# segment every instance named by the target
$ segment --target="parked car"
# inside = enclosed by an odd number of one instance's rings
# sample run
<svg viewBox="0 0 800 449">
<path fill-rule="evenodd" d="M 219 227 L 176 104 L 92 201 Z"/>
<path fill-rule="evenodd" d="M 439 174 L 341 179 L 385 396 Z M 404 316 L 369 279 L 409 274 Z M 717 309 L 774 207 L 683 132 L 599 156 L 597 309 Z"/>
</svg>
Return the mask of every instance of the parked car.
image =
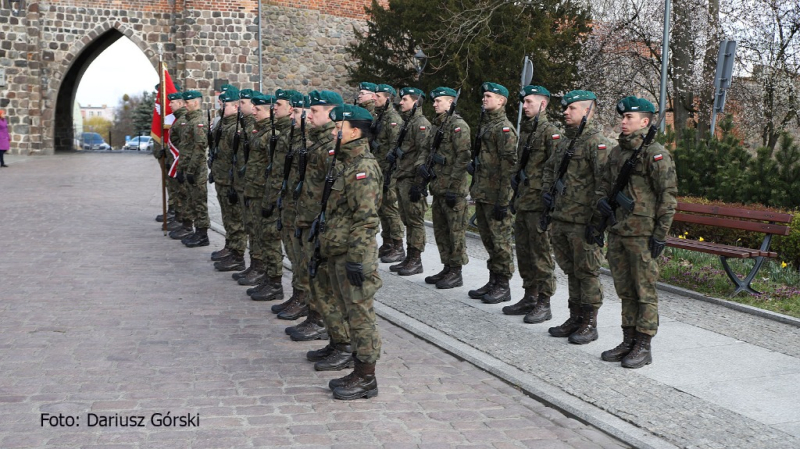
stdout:
<svg viewBox="0 0 800 449">
<path fill-rule="evenodd" d="M 127 150 L 148 151 L 152 151 L 154 143 L 152 138 L 149 136 L 136 136 L 129 140 L 125 145 L 123 149 Z"/>
<path fill-rule="evenodd" d="M 100 134 L 91 132 L 84 132 L 82 135 L 82 148 L 85 150 L 110 150 L 111 148 L 104 140 Z"/>
</svg>

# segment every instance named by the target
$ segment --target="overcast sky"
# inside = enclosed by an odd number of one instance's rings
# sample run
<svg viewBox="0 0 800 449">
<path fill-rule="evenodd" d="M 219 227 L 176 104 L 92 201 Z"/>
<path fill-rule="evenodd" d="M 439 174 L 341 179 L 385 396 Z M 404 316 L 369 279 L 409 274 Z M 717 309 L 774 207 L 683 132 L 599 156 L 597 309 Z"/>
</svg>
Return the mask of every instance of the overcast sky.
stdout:
<svg viewBox="0 0 800 449">
<path fill-rule="evenodd" d="M 134 95 L 146 91 L 153 91 L 155 86 L 159 81 L 157 71 L 137 46 L 127 38 L 120 38 L 93 61 L 82 77 L 75 100 L 82 106 L 100 106 L 104 104 L 115 107 L 124 94 Z"/>
</svg>

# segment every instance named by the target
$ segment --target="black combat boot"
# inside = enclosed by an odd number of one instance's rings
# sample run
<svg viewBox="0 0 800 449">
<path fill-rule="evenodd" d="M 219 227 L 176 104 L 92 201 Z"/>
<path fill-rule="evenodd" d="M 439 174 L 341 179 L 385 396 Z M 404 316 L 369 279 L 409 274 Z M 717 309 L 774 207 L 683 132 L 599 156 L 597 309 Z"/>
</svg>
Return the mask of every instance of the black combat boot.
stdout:
<svg viewBox="0 0 800 449">
<path fill-rule="evenodd" d="M 214 268 L 219 271 L 225 272 L 226 271 L 239 271 L 245 269 L 245 263 L 244 259 L 243 254 L 235 250 L 231 250 L 230 254 L 225 258 L 219 261 L 214 263 Z"/>
<path fill-rule="evenodd" d="M 321 316 L 316 311 L 310 310 L 305 320 L 301 323 L 295 326 L 290 326 L 285 329 L 285 333 L 291 337 L 293 341 L 308 341 L 320 339 L 327 339 L 329 338 Z"/>
<path fill-rule="evenodd" d="M 635 327 L 622 327 L 623 335 L 623 341 L 615 348 L 605 351 L 601 355 L 601 359 L 610 362 L 620 362 L 633 350 L 635 339 Z"/>
<path fill-rule="evenodd" d="M 598 309 L 591 305 L 582 305 L 582 320 L 579 328 L 569 336 L 568 341 L 573 344 L 577 344 L 581 345 L 590 343 L 598 339 L 597 322 L 597 315 Z"/>
<path fill-rule="evenodd" d="M 482 298 L 482 302 L 489 304 L 496 304 L 502 302 L 510 301 L 511 297 L 509 283 L 509 278 L 498 274 L 496 277 L 496 282 L 489 291 Z"/>
<path fill-rule="evenodd" d="M 326 357 L 322 360 L 318 361 L 314 364 L 314 369 L 317 371 L 337 371 L 349 368 L 353 368 L 355 364 L 351 345 L 347 344 L 336 344 L 333 351 Z"/>
<path fill-rule="evenodd" d="M 652 336 L 636 331 L 634 336 L 635 341 L 633 349 L 622 360 L 621 367 L 636 369 L 652 363 L 651 344 Z"/>
<path fill-rule="evenodd" d="M 537 293 L 536 288 L 527 288 L 523 297 L 516 303 L 512 305 L 503 307 L 502 312 L 507 315 L 525 315 L 532 311 L 536 304 L 537 300 L 536 301 Z"/>
<path fill-rule="evenodd" d="M 192 232 L 192 233 L 185 237 L 181 239 L 181 243 L 185 245 L 189 242 L 197 238 L 199 229 L 195 228 Z"/>
<path fill-rule="evenodd" d="M 444 265 L 443 269 L 439 272 L 433 275 L 429 276 L 424 279 L 425 284 L 435 284 L 441 280 L 450 270 L 450 266 L 448 265 Z"/>
<path fill-rule="evenodd" d="M 271 311 L 276 314 L 280 313 L 282 311 L 294 303 L 296 296 L 299 291 L 293 287 L 292 290 L 292 294 L 289 299 L 279 304 L 274 304 L 276 305 L 271 306 Z"/>
<path fill-rule="evenodd" d="M 216 262 L 221 260 L 226 257 L 230 254 L 229 241 L 227 238 L 225 241 L 225 246 L 221 249 L 217 251 L 212 252 L 211 255 L 211 260 Z"/>
<path fill-rule="evenodd" d="M 387 254 L 393 249 L 394 245 L 392 240 L 388 238 L 384 239 L 383 240 L 383 244 L 379 247 L 378 254 L 379 257 L 383 257 Z"/>
<path fill-rule="evenodd" d="M 580 326 L 581 322 L 581 311 L 580 304 L 576 303 L 568 302 L 570 316 L 566 321 L 559 326 L 549 328 L 548 331 L 551 336 L 563 338 L 563 337 L 567 337 L 577 330 Z"/>
<path fill-rule="evenodd" d="M 171 220 L 170 219 L 174 218 L 175 214 L 175 213 L 174 209 L 170 207 L 167 211 L 167 221 Z M 162 223 L 164 220 L 164 214 L 160 214 L 156 216 L 155 221 Z"/>
<path fill-rule="evenodd" d="M 265 269 L 263 262 L 259 260 L 251 258 L 251 271 L 244 276 L 237 279 L 237 284 L 245 286 L 253 286 L 258 285 L 261 281 L 266 276 Z"/>
<path fill-rule="evenodd" d="M 234 273 L 231 275 L 232 279 L 237 281 L 241 278 L 246 277 L 253 269 L 254 261 L 251 255 L 251 263 L 245 270 Z"/>
<path fill-rule="evenodd" d="M 488 283 L 478 289 L 469 291 L 468 294 L 469 297 L 475 299 L 480 299 L 487 293 L 488 293 L 496 281 L 496 274 L 490 271 L 490 277 Z"/>
<path fill-rule="evenodd" d="M 257 285 L 247 289 L 246 292 L 248 296 L 250 296 L 267 288 L 271 285 L 270 277 L 265 275 L 261 282 Z"/>
<path fill-rule="evenodd" d="M 308 307 L 306 303 L 306 292 L 298 290 L 296 294 L 294 302 L 278 313 L 277 318 L 285 320 L 294 320 L 306 316 L 308 313 Z"/>
<path fill-rule="evenodd" d="M 401 239 L 399 240 L 393 240 L 393 245 L 392 250 L 385 255 L 380 258 L 381 262 L 386 263 L 400 262 L 401 261 L 405 262 L 406 254 L 404 250 L 403 244 L 403 240 Z M 390 266 L 390 271 L 397 271 L 396 269 L 392 270 Z"/>
<path fill-rule="evenodd" d="M 441 279 L 436 283 L 436 289 L 449 289 L 457 287 L 463 286 L 462 270 L 462 266 L 451 266 L 447 274 Z"/>
<path fill-rule="evenodd" d="M 181 228 L 177 230 L 169 232 L 169 238 L 176 240 L 181 240 L 193 234 L 193 227 L 191 221 L 184 221 Z"/>
<path fill-rule="evenodd" d="M 538 324 L 552 319 L 552 314 L 550 306 L 550 297 L 543 295 L 545 294 L 539 293 L 538 300 L 532 311 L 525 315 L 523 319 L 524 322 L 530 324 Z"/>
<path fill-rule="evenodd" d="M 255 301 L 265 301 L 282 300 L 284 299 L 284 295 L 281 276 L 273 276 L 275 277 L 270 277 L 264 289 L 256 291 L 250 295 L 251 299 Z"/>
<path fill-rule="evenodd" d="M 409 246 L 408 252 L 409 256 L 406 265 L 397 271 L 397 274 L 401 276 L 408 276 L 418 274 L 423 272 L 423 267 L 421 259 L 421 252 L 415 248 Z"/>
<path fill-rule="evenodd" d="M 316 362 L 324 359 L 328 356 L 335 351 L 335 346 L 333 342 L 331 342 L 323 348 L 316 350 L 308 351 L 306 355 L 308 360 L 312 362 Z"/>
<path fill-rule="evenodd" d="M 176 218 L 176 219 L 172 220 L 167 223 L 167 231 L 175 231 L 181 229 L 183 226 L 183 222 L 180 220 Z"/>
<path fill-rule="evenodd" d="M 404 257 L 400 263 L 393 265 L 392 264 L 389 268 L 391 272 L 397 272 L 405 267 L 408 263 L 411 257 L 411 247 L 408 247 L 408 253 L 404 252 Z"/>
<path fill-rule="evenodd" d="M 367 364 L 360 361 L 356 358 L 355 361 L 354 376 L 346 384 L 336 387 L 333 391 L 333 395 L 335 399 L 344 400 L 352 400 L 362 398 L 371 398 L 378 395 L 378 387 L 375 375 L 375 363 Z"/>
<path fill-rule="evenodd" d="M 207 228 L 198 228 L 195 234 L 196 237 L 183 244 L 189 248 L 209 246 L 210 244 L 207 234 Z M 243 261 L 242 263 L 242 269 L 244 268 Z"/>
</svg>

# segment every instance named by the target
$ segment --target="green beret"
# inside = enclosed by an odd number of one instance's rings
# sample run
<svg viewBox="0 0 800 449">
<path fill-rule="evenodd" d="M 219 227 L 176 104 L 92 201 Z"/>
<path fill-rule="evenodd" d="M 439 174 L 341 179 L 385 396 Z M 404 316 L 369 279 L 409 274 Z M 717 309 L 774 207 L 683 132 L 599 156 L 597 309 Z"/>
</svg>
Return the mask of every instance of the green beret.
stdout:
<svg viewBox="0 0 800 449">
<path fill-rule="evenodd" d="M 521 103 L 525 97 L 531 95 L 537 95 L 544 96 L 549 98 L 551 95 L 549 91 L 545 88 L 541 86 L 528 85 L 523 88 L 520 92 L 519 97 Z"/>
<path fill-rule="evenodd" d="M 592 91 L 578 90 L 573 90 L 564 95 L 561 100 L 561 104 L 565 107 L 572 103 L 579 101 L 586 101 L 591 100 L 596 101 L 597 99 L 596 95 Z"/>
<path fill-rule="evenodd" d="M 252 99 L 252 97 L 258 92 L 251 89 L 244 89 L 240 91 L 239 92 L 239 99 Z"/>
<path fill-rule="evenodd" d="M 448 96 L 455 97 L 458 95 L 457 91 L 451 88 L 447 87 L 438 87 L 430 92 L 430 99 L 434 99 L 441 96 Z"/>
<path fill-rule="evenodd" d="M 374 83 L 368 82 L 362 82 L 358 85 L 359 90 L 364 90 L 372 92 L 377 92 L 377 90 L 378 86 Z"/>
<path fill-rule="evenodd" d="M 184 91 L 182 95 L 184 100 L 190 100 L 195 99 L 202 98 L 202 94 L 198 91 Z"/>
<path fill-rule="evenodd" d="M 293 108 L 304 108 L 305 106 L 305 96 L 301 94 L 294 96 L 292 96 L 291 103 Z"/>
<path fill-rule="evenodd" d="M 377 87 L 376 92 L 381 92 L 390 94 L 391 96 L 395 96 L 396 94 L 396 90 L 391 86 L 387 84 L 379 84 Z"/>
<path fill-rule="evenodd" d="M 238 90 L 236 87 L 230 84 L 223 84 L 220 88 L 220 92 L 225 92 L 229 90 Z"/>
<path fill-rule="evenodd" d="M 638 98 L 634 96 L 628 96 L 619 101 L 616 107 L 618 114 L 623 115 L 628 112 L 636 112 L 655 113 L 656 110 L 654 105 L 649 101 L 643 98 Z"/>
<path fill-rule="evenodd" d="M 271 95 L 266 95 L 259 92 L 256 92 L 251 98 L 252 103 L 259 106 L 271 104 L 275 102 L 275 97 Z"/>
<path fill-rule="evenodd" d="M 291 103 L 298 97 L 302 100 L 302 94 L 296 90 L 282 89 L 277 89 L 275 92 L 275 96 L 277 100 L 285 100 Z"/>
<path fill-rule="evenodd" d="M 239 97 L 237 93 L 231 90 L 229 90 L 222 93 L 218 96 L 220 102 L 225 103 L 238 101 Z"/>
<path fill-rule="evenodd" d="M 407 95 L 412 95 L 419 96 L 425 99 L 425 95 L 423 91 L 417 88 L 413 87 L 403 87 L 405 88 L 401 88 L 399 93 L 400 97 Z"/>
<path fill-rule="evenodd" d="M 309 107 L 317 105 L 321 105 L 325 106 L 330 105 L 340 105 L 344 103 L 343 99 L 340 94 L 330 91 L 325 90 L 319 91 L 314 90 L 314 91 L 309 92 Z"/>
<path fill-rule="evenodd" d="M 334 121 L 372 121 L 373 117 L 367 109 L 354 105 L 344 104 L 342 105 L 338 105 L 330 112 L 330 118 Z"/>
<path fill-rule="evenodd" d="M 509 93 L 507 88 L 499 84 L 490 82 L 484 82 L 481 87 L 482 93 L 489 92 L 497 94 L 508 98 Z"/>
<path fill-rule="evenodd" d="M 175 92 L 177 93 L 170 94 L 166 97 L 170 100 L 183 100 L 183 94 L 179 92 Z"/>
</svg>

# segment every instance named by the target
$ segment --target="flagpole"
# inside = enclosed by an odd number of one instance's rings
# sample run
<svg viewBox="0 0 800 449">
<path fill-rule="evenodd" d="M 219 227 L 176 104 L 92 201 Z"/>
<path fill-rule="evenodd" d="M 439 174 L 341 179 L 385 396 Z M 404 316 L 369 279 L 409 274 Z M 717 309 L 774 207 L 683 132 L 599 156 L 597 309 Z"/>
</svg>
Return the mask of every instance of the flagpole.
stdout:
<svg viewBox="0 0 800 449">
<path fill-rule="evenodd" d="M 163 60 L 159 60 L 159 68 L 160 88 L 158 93 L 160 105 L 160 121 L 162 157 L 159 158 L 161 170 L 162 204 L 163 221 L 162 222 L 162 230 L 165 237 L 167 234 L 167 212 L 166 189 L 166 169 L 165 165 L 166 157 L 166 143 L 164 131 L 164 124 L 166 108 L 166 94 L 165 96 L 166 86 L 164 74 L 164 65 Z"/>
</svg>

